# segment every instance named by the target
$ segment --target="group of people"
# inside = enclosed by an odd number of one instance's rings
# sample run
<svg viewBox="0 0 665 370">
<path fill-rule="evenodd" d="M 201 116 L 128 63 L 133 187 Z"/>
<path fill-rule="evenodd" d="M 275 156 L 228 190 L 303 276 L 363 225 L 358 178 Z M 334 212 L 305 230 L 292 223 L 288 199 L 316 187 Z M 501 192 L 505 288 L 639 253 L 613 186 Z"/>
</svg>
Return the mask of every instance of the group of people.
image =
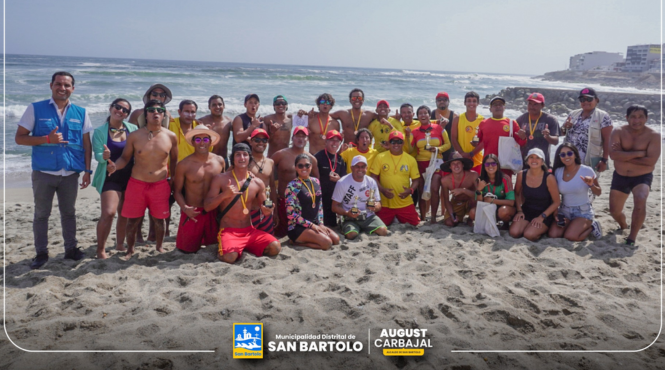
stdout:
<svg viewBox="0 0 665 370">
<path fill-rule="evenodd" d="M 648 109 L 638 104 L 628 107 L 625 126 L 613 128 L 609 114 L 596 107 L 600 100 L 594 90 L 586 87 L 579 94 L 580 106 L 560 127 L 555 117 L 543 111 L 544 95 L 535 92 L 528 97 L 528 111 L 514 121 L 503 116 L 506 100 L 498 96 L 490 100 L 491 117 L 486 119 L 476 112 L 480 97 L 473 91 L 463 97 L 466 111 L 458 114 L 449 109 L 450 97 L 445 91 L 436 95 L 436 109 L 403 103 L 392 116 L 389 101 L 379 100 L 374 111 L 362 109 L 365 97 L 362 89 L 353 89 L 348 96 L 352 109 L 332 111 L 336 100 L 329 94 L 321 94 L 315 101 L 317 109 L 288 114 L 288 98 L 279 94 L 272 99 L 274 114 L 262 117 L 257 113 L 261 101 L 256 93 L 245 96 L 245 112 L 232 119 L 224 116 L 224 98 L 214 94 L 208 101 L 209 115 L 197 119 L 198 103 L 184 99 L 178 106 L 178 117 L 172 117 L 166 107 L 173 95 L 163 83 L 150 86 L 143 98 L 144 107 L 133 111 L 129 101 L 120 97 L 110 104 L 108 120 L 94 131 L 86 110 L 68 101 L 74 90 L 74 78 L 69 72 L 56 72 L 51 79 L 52 98 L 28 105 L 16 132 L 16 144 L 32 146 L 32 176 L 35 210 L 33 229 L 37 254 L 30 267 L 38 268 L 48 261 L 48 224 L 54 193 L 58 195 L 66 259 L 80 260 L 86 256 L 77 248 L 75 206 L 80 172 L 84 172 L 80 189 L 92 184 L 101 195 L 101 216 L 97 225 L 97 258 L 107 258 L 105 247 L 116 213 L 116 251 L 126 251 L 125 260 L 133 256 L 136 242 L 143 241 L 141 227 L 145 211 L 149 209 L 149 238 L 161 253 L 164 237 L 168 235 L 172 204 L 177 202 L 181 211 L 175 245 L 182 253 L 196 253 L 203 245 L 218 244 L 218 259 L 233 264 L 245 250 L 258 256 L 275 256 L 282 248 L 277 238 L 286 236 L 296 245 L 325 250 L 340 242 L 340 236 L 352 240 L 363 232 L 384 236 L 394 221 L 417 226 L 430 211 L 430 223 L 435 223 L 440 204 L 446 227 L 474 223 L 478 201 L 497 205 L 496 220 L 514 236 L 536 240 L 546 233 L 551 237 L 579 241 L 591 234 L 601 237 L 600 224 L 595 220 L 592 200 L 602 192 L 597 180 L 612 158 L 615 165 L 610 197 L 610 212 L 622 229 L 631 228 L 626 243 L 633 245 L 646 214 L 646 201 L 660 151 L 660 135 L 646 126 Z M 510 138 L 520 147 L 523 164 L 513 184 L 513 171 L 502 164 L 501 138 Z M 635 203 L 630 227 L 623 212 L 624 203 L 631 192 Z M 558 144 L 562 135 L 566 137 L 556 150 L 550 167 L 550 146 Z M 99 162 L 93 177 L 91 165 L 92 156 Z"/>
</svg>

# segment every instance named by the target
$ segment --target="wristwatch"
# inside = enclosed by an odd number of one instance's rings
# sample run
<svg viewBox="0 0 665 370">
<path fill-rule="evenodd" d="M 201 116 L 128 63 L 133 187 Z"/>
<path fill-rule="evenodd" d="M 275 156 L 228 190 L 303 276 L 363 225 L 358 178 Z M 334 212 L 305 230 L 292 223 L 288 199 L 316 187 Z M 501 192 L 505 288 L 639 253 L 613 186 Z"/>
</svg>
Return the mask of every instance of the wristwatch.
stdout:
<svg viewBox="0 0 665 370">
<path fill-rule="evenodd" d="M 94 173 L 93 172 L 92 170 L 86 169 L 85 168 L 84 172 L 90 174 Z"/>
<path fill-rule="evenodd" d="M 606 163 L 604 164 L 607 164 L 607 160 L 609 159 L 606 158 L 602 158 L 601 157 L 600 162 Z"/>
<path fill-rule="evenodd" d="M 544 219 L 546 219 L 548 216 L 544 213 L 543 212 L 540 216 Z"/>
</svg>

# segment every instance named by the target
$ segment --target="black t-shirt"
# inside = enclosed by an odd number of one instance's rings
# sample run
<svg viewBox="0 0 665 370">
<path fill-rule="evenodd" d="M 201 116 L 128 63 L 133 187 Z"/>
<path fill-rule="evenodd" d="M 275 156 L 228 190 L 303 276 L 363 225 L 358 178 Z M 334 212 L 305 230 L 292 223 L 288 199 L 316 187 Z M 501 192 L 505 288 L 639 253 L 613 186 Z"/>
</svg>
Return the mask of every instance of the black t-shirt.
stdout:
<svg viewBox="0 0 665 370">
<path fill-rule="evenodd" d="M 332 155 L 324 149 L 314 155 L 318 162 L 319 180 L 321 184 L 322 192 L 324 194 L 324 198 L 330 198 L 334 190 L 336 183 L 330 181 L 329 177 L 331 170 L 331 164 L 336 173 L 340 176 L 340 178 L 346 175 L 346 170 L 347 166 L 345 162 L 339 154 Z"/>
<path fill-rule="evenodd" d="M 454 118 L 454 111 L 450 110 L 450 114 L 448 118 L 448 122 L 444 128 L 450 140 L 452 140 L 452 135 L 451 133 L 453 120 Z M 444 161 L 449 159 L 447 158 L 450 156 L 454 149 L 454 148 L 451 144 L 451 148 L 446 151 L 442 153 Z M 437 109 L 435 109 L 431 111 L 431 119 L 434 120 L 436 119 L 436 115 Z"/>
<path fill-rule="evenodd" d="M 542 111 L 542 116 L 538 119 L 538 123 L 534 129 L 533 135 L 534 139 L 530 140 L 529 116 L 528 112 L 515 119 L 520 127 L 525 129 L 527 136 L 527 142 L 525 146 L 521 147 L 522 156 L 525 157 L 529 150 L 533 148 L 538 148 L 544 151 L 545 157 L 545 162 L 550 168 L 552 164 L 550 160 L 550 144 L 543 136 L 542 131 L 547 124 L 551 136 L 559 136 L 560 132 L 559 124 L 555 116 Z M 536 121 L 532 119 L 531 124 L 535 125 Z"/>
</svg>

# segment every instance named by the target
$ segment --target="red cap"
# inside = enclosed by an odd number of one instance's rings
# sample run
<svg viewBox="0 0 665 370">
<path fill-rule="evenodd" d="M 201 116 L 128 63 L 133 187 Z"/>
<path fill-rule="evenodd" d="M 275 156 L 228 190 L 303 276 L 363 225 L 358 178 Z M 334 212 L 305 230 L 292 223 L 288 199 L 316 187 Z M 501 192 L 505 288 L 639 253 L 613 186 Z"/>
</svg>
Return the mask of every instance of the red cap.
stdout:
<svg viewBox="0 0 665 370">
<path fill-rule="evenodd" d="M 293 134 L 294 137 L 297 133 L 302 132 L 306 135 L 308 136 L 309 134 L 308 129 L 302 126 L 298 126 L 294 129 Z"/>
<path fill-rule="evenodd" d="M 384 104 L 386 104 L 389 109 L 390 105 L 389 105 L 388 101 L 384 100 L 380 100 L 380 102 L 379 100 L 376 107 L 377 107 L 378 109 L 379 105 Z"/>
<path fill-rule="evenodd" d="M 331 130 L 327 132 L 326 136 L 326 140 L 329 140 L 336 137 L 341 140 L 343 139 L 342 135 L 336 130 Z"/>
<path fill-rule="evenodd" d="M 254 130 L 250 136 L 250 138 L 253 138 L 259 135 L 263 135 L 267 138 L 269 138 L 269 135 L 264 129 L 258 128 Z"/>
<path fill-rule="evenodd" d="M 396 138 L 403 140 L 404 140 L 404 136 L 403 135 L 400 131 L 394 130 L 389 135 L 389 140 Z"/>
<path fill-rule="evenodd" d="M 545 100 L 544 96 L 542 94 L 533 92 L 535 93 L 530 94 L 528 98 L 527 97 L 527 101 L 533 101 L 540 104 L 544 104 Z"/>
<path fill-rule="evenodd" d="M 449 95 L 447 92 L 440 92 L 436 95 L 436 99 L 438 99 L 442 97 L 444 97 L 449 100 L 450 100 Z"/>
</svg>

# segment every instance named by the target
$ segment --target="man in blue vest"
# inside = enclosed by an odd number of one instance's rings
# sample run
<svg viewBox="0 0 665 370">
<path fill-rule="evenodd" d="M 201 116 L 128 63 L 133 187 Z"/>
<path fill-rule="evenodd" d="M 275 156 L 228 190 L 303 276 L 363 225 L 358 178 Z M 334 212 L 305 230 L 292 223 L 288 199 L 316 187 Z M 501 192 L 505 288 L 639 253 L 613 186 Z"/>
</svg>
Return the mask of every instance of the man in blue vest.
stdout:
<svg viewBox="0 0 665 370">
<path fill-rule="evenodd" d="M 41 268 L 48 260 L 48 221 L 50 216 L 54 194 L 57 193 L 65 251 L 64 259 L 81 260 L 86 255 L 77 248 L 75 203 L 77 197 L 79 173 L 84 172 L 81 184 L 81 190 L 90 185 L 91 163 L 91 145 L 90 134 L 92 127 L 87 111 L 81 107 L 71 104 L 69 98 L 74 90 L 74 78 L 69 72 L 56 72 L 52 77 L 50 87 L 52 91 L 51 99 L 30 104 L 19 122 L 15 140 L 18 145 L 32 146 L 32 183 L 35 205 L 33 228 L 35 247 L 37 255 L 31 264 L 32 269 Z"/>
</svg>

